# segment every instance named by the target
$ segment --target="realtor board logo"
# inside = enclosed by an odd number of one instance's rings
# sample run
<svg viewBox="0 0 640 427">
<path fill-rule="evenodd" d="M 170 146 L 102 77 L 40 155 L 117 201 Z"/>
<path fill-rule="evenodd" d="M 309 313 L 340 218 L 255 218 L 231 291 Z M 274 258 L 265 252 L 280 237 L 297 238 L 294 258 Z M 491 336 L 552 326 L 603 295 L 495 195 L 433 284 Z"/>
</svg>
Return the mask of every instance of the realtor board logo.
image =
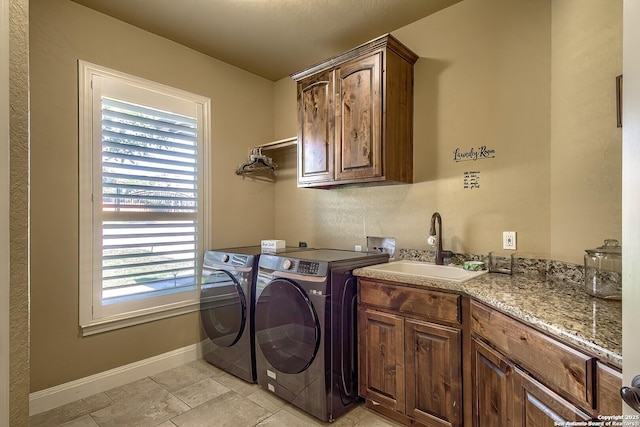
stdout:
<svg viewBox="0 0 640 427">
<path fill-rule="evenodd" d="M 454 162 L 469 161 L 474 161 L 484 159 L 495 158 L 495 149 L 491 149 L 486 146 L 481 146 L 476 149 L 472 147 L 468 151 L 464 151 L 457 147 L 454 151 Z"/>
</svg>

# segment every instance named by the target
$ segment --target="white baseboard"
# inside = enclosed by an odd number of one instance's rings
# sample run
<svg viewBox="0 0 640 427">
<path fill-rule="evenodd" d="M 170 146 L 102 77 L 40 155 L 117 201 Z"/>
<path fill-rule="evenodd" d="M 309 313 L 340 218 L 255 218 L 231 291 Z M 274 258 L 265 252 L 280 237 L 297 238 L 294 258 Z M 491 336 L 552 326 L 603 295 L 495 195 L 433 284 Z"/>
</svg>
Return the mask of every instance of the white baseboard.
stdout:
<svg viewBox="0 0 640 427">
<path fill-rule="evenodd" d="M 29 402 L 29 410 L 30 416 L 100 393 L 161 372 L 201 358 L 206 351 L 206 341 L 201 342 L 116 368 L 36 392 L 30 393 Z"/>
</svg>

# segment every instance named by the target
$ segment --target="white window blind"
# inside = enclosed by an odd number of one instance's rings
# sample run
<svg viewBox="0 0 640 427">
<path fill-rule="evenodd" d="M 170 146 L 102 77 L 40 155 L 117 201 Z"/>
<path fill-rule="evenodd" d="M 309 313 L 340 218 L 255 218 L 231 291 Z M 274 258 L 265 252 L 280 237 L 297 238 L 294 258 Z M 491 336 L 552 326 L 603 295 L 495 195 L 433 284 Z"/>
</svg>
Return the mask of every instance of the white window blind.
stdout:
<svg viewBox="0 0 640 427">
<path fill-rule="evenodd" d="M 81 155 L 81 176 L 84 169 L 91 182 L 81 196 L 81 244 L 81 253 L 91 253 L 91 260 L 81 256 L 81 266 L 90 262 L 91 274 L 81 275 L 81 322 L 91 334 L 92 326 L 99 322 L 98 331 L 103 331 L 105 322 L 123 323 L 122 319 L 165 317 L 161 313 L 184 312 L 186 307 L 197 308 L 200 261 L 205 247 L 205 194 L 203 189 L 206 178 L 204 156 L 207 140 L 208 100 L 167 87 L 81 62 L 82 87 L 91 93 L 83 95 L 85 117 L 81 117 L 81 140 L 86 155 Z"/>
<path fill-rule="evenodd" d="M 144 296 L 150 292 L 165 290 L 173 291 L 196 286 L 198 258 L 197 243 L 197 123 L 195 119 L 103 97 L 102 102 L 102 157 L 103 261 L 102 265 L 103 301 L 118 297 L 122 294 Z M 135 213 L 141 213 L 146 220 L 135 220 Z"/>
</svg>

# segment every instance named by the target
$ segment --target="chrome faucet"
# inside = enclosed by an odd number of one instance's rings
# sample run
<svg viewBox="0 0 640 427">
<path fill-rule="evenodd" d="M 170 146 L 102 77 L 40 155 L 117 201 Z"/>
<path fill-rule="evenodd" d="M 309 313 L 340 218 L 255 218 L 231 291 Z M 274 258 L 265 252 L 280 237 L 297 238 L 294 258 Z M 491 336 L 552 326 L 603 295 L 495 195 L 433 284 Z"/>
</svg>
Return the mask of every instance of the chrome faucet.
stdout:
<svg viewBox="0 0 640 427">
<path fill-rule="evenodd" d="M 444 265 L 444 259 L 453 257 L 454 255 L 452 251 L 447 251 L 443 250 L 442 243 L 442 220 L 441 215 L 436 211 L 431 218 L 431 222 L 430 227 L 429 236 L 427 241 L 430 246 L 435 247 L 435 265 Z M 436 220 L 438 221 L 437 240 L 436 239 L 436 235 L 435 224 Z"/>
</svg>

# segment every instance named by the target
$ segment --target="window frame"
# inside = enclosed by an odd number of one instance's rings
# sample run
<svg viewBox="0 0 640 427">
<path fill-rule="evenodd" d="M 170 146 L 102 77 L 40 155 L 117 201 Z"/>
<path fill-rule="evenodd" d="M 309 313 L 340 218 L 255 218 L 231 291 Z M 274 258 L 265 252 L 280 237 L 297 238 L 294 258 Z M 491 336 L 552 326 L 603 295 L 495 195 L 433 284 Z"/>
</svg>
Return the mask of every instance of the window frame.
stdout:
<svg viewBox="0 0 640 427">
<path fill-rule="evenodd" d="M 78 60 L 79 141 L 79 326 L 85 336 L 165 318 L 199 310 L 200 279 L 204 252 L 209 247 L 210 225 L 210 199 L 209 195 L 211 138 L 210 131 L 210 99 L 202 96 L 84 61 Z M 102 193 L 94 195 L 98 188 L 102 189 L 102 128 L 94 129 L 94 117 L 101 117 L 100 98 L 94 102 L 94 95 L 103 93 L 101 82 L 126 85 L 133 91 L 145 91 L 155 100 L 147 106 L 155 107 L 164 102 L 193 103 L 198 121 L 198 205 L 197 220 L 198 228 L 197 249 L 196 289 L 167 295 L 138 299 L 129 311 L 102 315 L 102 217 L 95 214 L 94 202 L 102 204 Z M 132 305 L 129 301 L 121 306 Z"/>
</svg>

